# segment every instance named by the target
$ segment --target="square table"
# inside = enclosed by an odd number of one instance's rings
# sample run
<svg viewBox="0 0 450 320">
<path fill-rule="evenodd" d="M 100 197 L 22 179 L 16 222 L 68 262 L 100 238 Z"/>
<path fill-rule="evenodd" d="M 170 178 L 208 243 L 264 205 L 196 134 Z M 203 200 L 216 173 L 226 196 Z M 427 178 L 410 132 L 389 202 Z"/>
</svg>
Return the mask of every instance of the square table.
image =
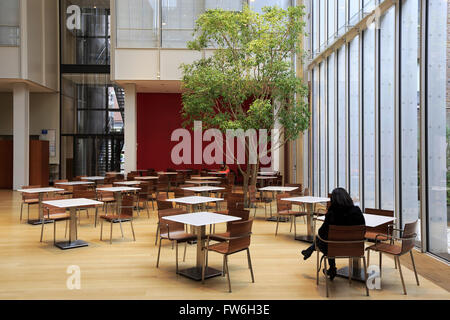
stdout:
<svg viewBox="0 0 450 320">
<path fill-rule="evenodd" d="M 55 185 L 74 186 L 77 185 L 85 185 L 94 184 L 94 182 L 90 181 L 72 181 L 70 182 L 56 182 Z"/>
<path fill-rule="evenodd" d="M 139 177 L 140 176 L 136 177 L 133 179 L 141 181 L 140 180 L 146 181 L 144 180 L 157 180 L 160 178 L 156 176 L 143 176 Z"/>
<path fill-rule="evenodd" d="M 132 192 L 134 193 L 139 190 L 141 190 L 141 188 L 133 187 L 101 187 L 96 189 L 99 191 L 112 192 L 113 192 L 116 199 L 116 212 L 120 212 L 118 210 L 121 206 L 122 197 L 122 193 L 128 193 Z"/>
<path fill-rule="evenodd" d="M 265 171 L 261 171 L 263 172 L 258 172 L 258 175 L 261 176 L 273 176 L 277 175 L 277 172 Z"/>
<path fill-rule="evenodd" d="M 81 180 L 85 180 L 94 181 L 96 185 L 99 181 L 101 181 L 105 180 L 105 177 L 101 176 L 89 176 L 87 177 L 81 177 Z"/>
<path fill-rule="evenodd" d="M 260 193 L 261 192 L 261 196 L 263 196 L 263 194 L 262 192 L 266 191 L 267 192 L 272 192 L 272 198 L 275 198 L 274 195 L 275 192 L 279 193 L 286 192 L 290 192 L 295 190 L 299 188 L 298 187 L 294 187 L 274 186 L 266 186 L 268 187 L 259 188 Z M 272 217 L 272 213 L 270 217 L 265 220 L 269 221 L 277 221 L 277 218 L 273 216 Z M 289 218 L 285 217 L 280 217 L 280 222 L 287 222 Z"/>
<path fill-rule="evenodd" d="M 116 185 L 133 186 L 138 185 L 143 181 L 118 181 L 116 182 L 112 183 Z"/>
<path fill-rule="evenodd" d="M 224 190 L 226 188 L 220 187 L 203 186 L 200 186 L 196 187 L 184 187 L 180 189 L 191 191 L 198 193 L 201 193 L 202 196 L 207 196 L 208 193 L 214 191 Z"/>
<path fill-rule="evenodd" d="M 219 184 L 222 182 L 211 180 L 188 180 L 184 183 L 191 184 L 207 185 L 210 184 Z"/>
<path fill-rule="evenodd" d="M 202 269 L 205 262 L 203 252 L 205 245 L 206 226 L 221 223 L 241 220 L 242 218 L 208 212 L 198 212 L 194 213 L 190 213 L 163 217 L 163 219 L 176 222 L 182 223 L 186 225 L 194 226 L 197 237 L 197 253 L 196 266 L 183 270 L 179 271 L 179 274 L 198 281 L 202 280 Z M 205 279 L 221 275 L 223 272 L 209 267 L 205 271 Z"/>
<path fill-rule="evenodd" d="M 158 175 L 176 175 L 179 173 L 175 172 L 157 172 Z"/>
<path fill-rule="evenodd" d="M 363 213 L 365 221 L 365 225 L 368 227 L 376 227 L 386 223 L 392 222 L 397 219 L 394 217 L 383 216 Z M 361 266 L 360 259 L 353 259 L 352 268 L 352 279 L 365 282 L 366 280 L 364 270 Z M 349 274 L 349 267 L 347 266 L 337 270 L 337 276 L 348 278 Z M 324 221 L 326 216 L 321 216 L 316 219 L 319 221 Z"/>
<path fill-rule="evenodd" d="M 65 189 L 59 188 L 47 187 L 43 187 L 45 188 L 36 188 L 24 189 L 20 189 L 16 190 L 19 192 L 32 194 L 37 192 L 39 200 L 38 209 L 39 215 L 39 219 L 29 220 L 27 222 L 32 225 L 39 225 L 42 223 L 43 219 L 43 212 L 42 203 L 43 195 L 47 193 L 52 193 L 61 191 L 65 191 Z M 49 223 L 51 222 L 47 222 L 45 223 Z"/>
<path fill-rule="evenodd" d="M 315 229 L 314 231 L 313 214 L 313 205 L 317 203 L 325 203 L 330 201 L 330 198 L 321 197 L 305 196 L 300 197 L 282 198 L 281 200 L 307 204 L 306 208 L 307 214 L 307 235 L 299 236 L 295 235 L 295 240 L 301 241 L 305 241 L 311 243 L 314 241 L 314 235 Z"/>
<path fill-rule="evenodd" d="M 104 203 L 99 201 L 89 199 L 81 198 L 77 198 L 75 199 L 67 199 L 59 200 L 43 201 L 44 204 L 59 208 L 69 209 L 70 211 L 69 237 L 69 241 L 57 242 L 55 245 L 61 249 L 69 249 L 81 247 L 88 246 L 88 243 L 82 240 L 77 239 L 77 234 L 76 230 L 77 218 L 76 209 L 85 207 L 90 206 L 94 206 L 101 205 Z"/>
<path fill-rule="evenodd" d="M 172 199 L 166 199 L 165 201 L 178 203 L 190 206 L 191 210 L 191 211 L 195 212 L 196 206 L 201 205 L 203 210 L 206 203 L 213 202 L 223 201 L 225 199 L 221 198 L 206 197 L 200 196 L 187 196 L 189 197 L 184 197 Z"/>
<path fill-rule="evenodd" d="M 205 180 L 218 179 L 218 177 L 202 176 L 195 176 L 190 178 L 193 180 Z"/>
</svg>

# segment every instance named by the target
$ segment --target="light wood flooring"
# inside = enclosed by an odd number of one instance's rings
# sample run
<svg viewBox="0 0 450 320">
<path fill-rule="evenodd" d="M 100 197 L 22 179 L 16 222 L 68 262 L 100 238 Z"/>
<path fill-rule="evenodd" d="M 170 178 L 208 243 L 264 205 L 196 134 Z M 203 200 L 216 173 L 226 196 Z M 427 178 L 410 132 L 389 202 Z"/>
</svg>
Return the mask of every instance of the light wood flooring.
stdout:
<svg viewBox="0 0 450 320">
<path fill-rule="evenodd" d="M 109 244 L 109 223 L 106 229 L 106 241 L 99 241 L 100 227 L 94 228 L 92 211 L 89 219 L 83 213 L 78 237 L 90 243 L 88 247 L 64 251 L 53 246 L 53 224 L 46 225 L 43 244 L 39 242 L 41 227 L 19 222 L 21 195 L 16 192 L 0 190 L 0 299 L 286 299 L 325 299 L 325 278 L 320 274 L 320 284 L 316 287 L 315 274 L 315 253 L 308 261 L 303 261 L 299 252 L 309 244 L 293 240 L 293 233 L 289 233 L 289 223 L 280 223 L 278 237 L 274 236 L 276 223 L 264 220 L 264 209 L 259 207 L 253 228 L 251 251 L 256 283 L 252 283 L 245 253 L 239 253 L 228 258 L 233 292 L 228 294 L 226 278 L 218 277 L 207 280 L 202 284 L 175 274 L 175 252 L 168 241 L 162 246 L 160 268 L 156 269 L 157 246 L 155 246 L 156 211 L 151 211 L 151 218 L 147 218 L 146 212 L 141 212 L 141 216 L 135 220 L 136 242 L 133 241 L 129 224 L 124 224 L 125 239 L 121 238 L 119 226 L 115 225 L 113 244 Z M 382 290 L 370 290 L 370 296 L 366 298 L 363 284 L 353 281 L 350 286 L 347 279 L 337 278 L 330 285 L 330 299 L 450 299 L 450 293 L 421 275 L 420 286 L 416 285 L 413 272 L 407 268 L 403 268 L 408 296 L 403 295 L 400 278 L 391 258 L 385 257 L 383 261 Z M 65 284 L 69 276 L 66 271 L 70 265 L 79 266 L 81 271 L 81 290 L 69 290 Z M 180 253 L 180 268 L 195 265 L 196 249 L 194 245 L 188 247 L 186 262 L 182 262 Z M 210 266 L 220 269 L 222 265 L 222 255 L 210 253 Z M 58 223 L 57 228 L 57 239 L 63 240 L 65 223 Z M 304 219 L 298 218 L 297 233 L 305 233 Z M 442 264 L 446 271 L 440 281 L 450 282 L 449 266 Z M 418 258 L 417 266 L 419 270 L 427 268 L 423 259 Z M 37 217 L 37 207 L 31 208 L 31 217 Z M 347 260 L 337 261 L 338 267 L 347 265 Z M 378 262 L 377 257 L 372 253 L 372 263 Z M 425 256 L 414 251 L 416 257 Z M 219 226 L 217 232 L 225 227 Z"/>
</svg>

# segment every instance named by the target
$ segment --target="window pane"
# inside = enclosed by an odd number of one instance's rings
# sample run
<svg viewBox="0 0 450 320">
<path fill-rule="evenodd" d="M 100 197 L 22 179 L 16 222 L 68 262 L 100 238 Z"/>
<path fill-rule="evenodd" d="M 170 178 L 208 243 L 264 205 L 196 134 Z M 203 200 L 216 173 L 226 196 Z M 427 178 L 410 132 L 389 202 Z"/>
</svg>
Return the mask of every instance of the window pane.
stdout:
<svg viewBox="0 0 450 320">
<path fill-rule="evenodd" d="M 358 63 L 359 55 L 359 38 L 357 35 L 350 43 L 349 50 L 349 110 L 350 154 L 350 195 L 355 202 L 359 202 L 359 135 L 360 137 L 359 130 L 359 67 Z"/>
<path fill-rule="evenodd" d="M 328 18 L 328 40 L 331 41 L 330 44 L 334 39 L 334 33 L 336 32 L 335 27 L 335 1 L 333 0 L 327 0 L 328 2 L 327 14 Z"/>
<path fill-rule="evenodd" d="M 338 102 L 338 186 L 340 187 L 347 188 L 347 160 L 346 143 L 347 139 L 346 128 L 347 121 L 346 110 L 346 103 L 345 99 L 346 95 L 346 85 L 345 81 L 346 79 L 345 56 L 345 45 L 338 50 L 338 64 L 337 68 L 338 82 L 338 87 L 337 91 L 338 99 L 337 104 Z"/>
<path fill-rule="evenodd" d="M 19 0 L 2 0 L 0 3 L 0 45 L 11 46 L 19 46 L 20 27 L 19 29 L 20 21 L 19 4 Z"/>
<path fill-rule="evenodd" d="M 167 48 L 186 48 L 187 42 L 192 40 L 195 23 L 199 15 L 205 12 L 204 1 L 198 0 L 185 0 L 181 1 L 173 0 L 162 0 L 162 47 Z"/>
<path fill-rule="evenodd" d="M 359 14 L 359 6 L 360 0 L 348 0 L 349 6 L 349 23 L 350 25 L 354 25 L 359 19 L 358 12 Z"/>
<path fill-rule="evenodd" d="M 346 23 L 345 18 L 346 20 L 346 1 L 337 1 L 338 17 L 338 34 L 339 36 L 345 33 L 346 28 L 345 27 Z"/>
<path fill-rule="evenodd" d="M 370 28 L 366 29 L 363 36 L 363 121 L 364 127 L 363 141 L 364 159 L 364 201 L 365 207 L 372 208 L 376 208 L 375 199 L 375 27 L 373 23 Z"/>
<path fill-rule="evenodd" d="M 206 10 L 215 9 L 221 9 L 229 11 L 241 11 L 242 9 L 242 1 L 240 0 L 206 0 L 205 2 L 205 6 Z"/>
<path fill-rule="evenodd" d="M 326 31 L 325 29 L 326 25 L 325 20 L 326 22 L 325 10 L 326 0 L 320 0 L 319 2 L 320 18 L 319 16 L 320 22 L 320 27 L 319 40 L 320 50 L 321 52 L 324 48 Z"/>
<path fill-rule="evenodd" d="M 159 8 L 158 6 L 159 0 L 116 0 L 117 26 L 117 47 L 122 48 L 150 48 L 159 46 L 158 39 L 158 16 Z"/>
<path fill-rule="evenodd" d="M 319 142 L 318 138 L 319 134 L 318 111 L 319 89 L 319 71 L 317 67 L 313 70 L 313 76 L 312 81 L 313 85 L 312 92 L 312 162 L 313 160 L 312 167 L 313 176 L 312 179 L 312 188 L 313 195 L 319 195 L 318 166 L 318 150 Z"/>
<path fill-rule="evenodd" d="M 275 5 L 284 9 L 286 9 L 291 4 L 291 0 L 254 0 L 249 2 L 250 4 L 250 8 L 254 11 L 262 13 L 262 8 L 266 6 L 275 6 Z"/>
<path fill-rule="evenodd" d="M 450 176 L 448 169 L 450 162 L 450 114 L 446 105 L 446 100 L 449 94 L 446 85 L 447 81 L 446 70 L 448 56 L 446 50 L 448 26 L 446 29 L 448 16 L 448 3 L 444 0 L 429 0 L 428 5 L 428 45 L 427 52 L 428 58 L 427 69 L 428 77 L 427 108 L 428 122 L 427 127 L 428 143 L 427 147 L 428 151 L 428 227 L 429 251 L 450 261 L 448 241 L 448 207 L 450 203 Z"/>
<path fill-rule="evenodd" d="M 319 11 L 320 13 L 319 6 L 319 2 L 317 1 L 313 1 L 312 4 L 312 17 L 313 15 L 312 24 L 312 33 L 311 31 L 312 37 L 313 55 L 315 55 L 318 53 L 320 45 L 319 42 Z"/>
<path fill-rule="evenodd" d="M 319 123 L 320 137 L 319 143 L 320 143 L 320 179 L 320 196 L 326 196 L 326 172 L 327 174 L 326 165 L 326 106 L 325 101 L 326 103 L 325 94 L 326 90 L 325 81 L 325 66 L 323 62 L 319 67 L 320 69 L 320 79 L 319 90 L 320 94 L 319 107 L 319 115 L 320 119 Z"/>
<path fill-rule="evenodd" d="M 394 74 L 395 66 L 395 9 L 393 6 L 385 15 L 381 17 L 380 26 L 380 98 L 380 184 L 381 192 L 380 196 L 381 204 L 381 209 L 394 210 L 394 199 L 395 191 L 394 187 L 395 149 L 394 139 L 395 139 L 394 125 L 395 111 L 394 112 L 395 96 Z"/>
<path fill-rule="evenodd" d="M 407 1 L 403 0 L 401 8 L 401 50 L 400 54 L 401 68 L 400 106 L 401 111 L 401 211 L 402 225 L 417 220 L 419 217 L 419 165 L 418 159 L 419 149 L 419 98 L 419 82 L 418 71 L 419 67 L 418 56 L 418 48 L 419 5 L 419 1 Z"/>
<path fill-rule="evenodd" d="M 333 52 L 328 59 L 327 90 L 328 90 L 327 97 L 328 107 L 327 111 L 328 135 L 328 192 L 330 194 L 335 187 L 335 126 L 336 122 L 335 115 L 335 74 L 334 70 L 335 66 L 335 55 Z"/>
</svg>

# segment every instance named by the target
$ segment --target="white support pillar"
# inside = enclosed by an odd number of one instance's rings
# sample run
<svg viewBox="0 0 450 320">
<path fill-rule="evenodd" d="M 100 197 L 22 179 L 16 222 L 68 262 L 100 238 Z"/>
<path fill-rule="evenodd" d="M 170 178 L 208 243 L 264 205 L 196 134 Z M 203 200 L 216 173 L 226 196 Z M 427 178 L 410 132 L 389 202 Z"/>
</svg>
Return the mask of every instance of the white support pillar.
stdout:
<svg viewBox="0 0 450 320">
<path fill-rule="evenodd" d="M 136 101 L 136 89 L 135 84 L 128 84 L 124 86 L 125 95 L 124 120 L 124 169 L 126 173 L 136 170 L 137 162 L 137 118 L 136 114 L 137 110 Z"/>
<path fill-rule="evenodd" d="M 29 89 L 27 85 L 23 83 L 18 83 L 14 85 L 13 92 L 13 189 L 16 190 L 29 184 L 29 107 Z"/>
</svg>

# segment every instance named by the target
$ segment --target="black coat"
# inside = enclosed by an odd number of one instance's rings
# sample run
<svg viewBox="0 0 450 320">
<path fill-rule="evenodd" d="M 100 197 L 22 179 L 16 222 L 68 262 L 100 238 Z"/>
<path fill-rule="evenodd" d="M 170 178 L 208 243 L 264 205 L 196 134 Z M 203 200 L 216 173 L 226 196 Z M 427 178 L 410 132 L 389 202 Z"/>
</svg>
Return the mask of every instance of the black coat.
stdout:
<svg viewBox="0 0 450 320">
<path fill-rule="evenodd" d="M 328 238 L 329 225 L 347 226 L 360 225 L 365 225 L 365 220 L 360 208 L 356 206 L 344 208 L 337 207 L 332 205 L 329 208 L 325 218 L 324 222 L 318 231 L 319 235 L 322 239 L 327 240 Z"/>
</svg>

